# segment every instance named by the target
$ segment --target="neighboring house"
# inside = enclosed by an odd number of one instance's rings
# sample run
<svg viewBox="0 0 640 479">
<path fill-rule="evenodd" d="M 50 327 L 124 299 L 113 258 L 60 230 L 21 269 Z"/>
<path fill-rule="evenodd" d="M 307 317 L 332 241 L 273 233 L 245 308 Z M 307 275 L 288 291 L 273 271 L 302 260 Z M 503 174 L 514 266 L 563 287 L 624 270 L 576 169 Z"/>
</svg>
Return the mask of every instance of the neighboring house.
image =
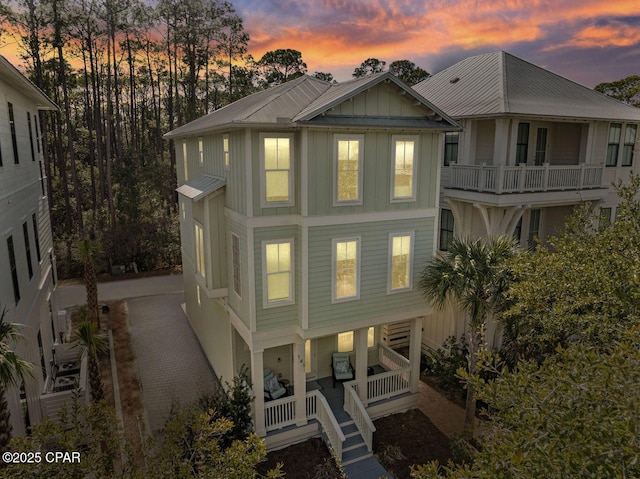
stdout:
<svg viewBox="0 0 640 479">
<path fill-rule="evenodd" d="M 33 377 L 25 379 L 19 388 L 12 388 L 7 393 L 14 435 L 23 435 L 28 428 L 47 416 L 54 418 L 61 405 L 69 398 L 70 391 L 54 392 L 54 381 L 58 365 L 67 360 L 76 362 L 77 352 L 68 352 L 61 337 L 66 331 L 66 321 L 59 323 L 55 298 L 56 274 L 42 146 L 43 132 L 39 114 L 40 110 L 57 110 L 57 106 L 43 93 L 4 58 L 0 57 L 0 183 L 0 309 L 6 309 L 5 321 L 22 324 L 21 332 L 26 340 L 17 344 L 14 352 L 34 365 Z"/>
<path fill-rule="evenodd" d="M 422 323 L 428 308 L 417 285 L 421 269 L 436 251 L 439 181 L 444 131 L 459 131 L 459 126 L 414 91 L 386 72 L 334 85 L 306 76 L 242 99 L 164 135 L 175 143 L 186 304 L 186 313 L 215 372 L 228 382 L 244 365 L 249 366 L 254 395 L 254 425 L 258 435 L 267 436 L 268 448 L 282 446 L 319 433 L 318 422 L 339 454 L 342 448 L 341 434 L 322 394 L 333 392 L 333 387 L 318 392 L 316 379 L 331 377 L 332 352 L 348 352 L 355 371 L 355 381 L 345 383 L 349 406 L 370 449 L 370 418 L 414 407 L 418 389 Z M 266 368 L 283 380 L 289 395 L 267 402 L 263 396 Z M 399 336 L 404 338 L 410 354 L 406 360 L 388 348 Z M 384 366 L 388 372 L 368 376 L 372 365 Z"/>
<path fill-rule="evenodd" d="M 447 243 L 453 236 L 474 238 L 505 234 L 515 235 L 524 247 L 534 246 L 537 237 L 542 241 L 557 232 L 577 204 L 591 200 L 608 222 L 614 220 L 618 198 L 611 184 L 629 179 L 630 171 L 638 172 L 638 162 L 635 158 L 640 111 L 502 51 L 468 58 L 414 86 L 415 90 L 460 123 L 465 130 L 446 134 L 441 186 L 439 250 L 446 250 Z M 460 336 L 464 330 L 464 318 L 450 310 L 431 315 L 425 323 L 424 342 L 430 347 L 440 347 L 448 335 Z M 493 323 L 487 332 L 488 342 L 499 345 L 501 335 Z"/>
</svg>

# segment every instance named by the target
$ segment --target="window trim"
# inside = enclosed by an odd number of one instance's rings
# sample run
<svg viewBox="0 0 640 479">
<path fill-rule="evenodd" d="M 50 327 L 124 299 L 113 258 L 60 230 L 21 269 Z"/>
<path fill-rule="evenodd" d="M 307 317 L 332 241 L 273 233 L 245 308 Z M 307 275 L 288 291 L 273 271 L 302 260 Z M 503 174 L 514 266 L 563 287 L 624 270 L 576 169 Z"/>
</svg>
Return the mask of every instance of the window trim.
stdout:
<svg viewBox="0 0 640 479">
<path fill-rule="evenodd" d="M 223 134 L 222 137 L 223 164 L 224 170 L 227 171 L 231 170 L 229 142 L 229 134 Z"/>
<path fill-rule="evenodd" d="M 361 236 L 353 236 L 349 237 L 332 238 L 332 286 L 331 290 L 332 298 L 332 304 L 358 300 L 360 299 L 361 257 Z M 336 279 L 337 269 L 337 244 L 356 241 L 356 268 L 355 266 L 356 283 L 355 287 L 356 291 L 355 295 L 338 297 L 337 294 L 337 283 Z"/>
<path fill-rule="evenodd" d="M 419 135 L 392 135 L 391 170 L 391 174 L 390 203 L 416 202 L 418 174 L 419 140 Z M 412 175 L 412 187 L 411 196 L 395 196 L 395 189 L 396 167 L 396 148 L 398 142 L 407 142 L 411 140 L 414 144 L 413 158 Z"/>
<path fill-rule="evenodd" d="M 364 145 L 365 134 L 334 134 L 333 145 L 333 206 L 335 207 L 361 205 L 363 204 L 363 193 Z M 358 198 L 355 200 L 338 200 L 338 146 L 340 141 L 355 141 L 359 142 L 358 151 Z"/>
<path fill-rule="evenodd" d="M 278 239 L 267 240 L 263 240 L 261 245 L 262 259 L 262 273 L 263 309 L 290 305 L 295 304 L 295 287 L 294 283 L 295 279 L 295 245 L 294 238 L 276 238 Z M 290 250 L 289 281 L 289 298 L 284 300 L 270 301 L 268 299 L 268 282 L 266 250 L 266 246 L 272 244 L 289 244 Z"/>
<path fill-rule="evenodd" d="M 231 254 L 232 266 L 232 282 L 233 284 L 232 289 L 239 299 L 242 299 L 242 287 L 241 264 L 241 260 L 240 251 L 241 249 L 240 236 L 233 232 L 231 234 L 231 248 L 232 256 Z M 237 249 L 236 246 L 236 240 L 237 242 Z M 237 257 L 237 263 L 236 260 L 236 255 Z M 238 286 L 238 289 L 235 287 Z"/>
<path fill-rule="evenodd" d="M 404 232 L 397 232 L 389 233 L 388 250 L 388 267 L 387 290 L 387 294 L 392 294 L 413 291 L 413 271 L 414 255 L 415 235 L 415 231 L 406 231 Z M 409 262 L 408 286 L 393 288 L 392 280 L 393 274 L 393 238 L 410 237 L 410 244 L 408 264 Z"/>
<path fill-rule="evenodd" d="M 266 132 L 259 135 L 260 175 L 260 182 L 261 194 L 260 199 L 262 208 L 286 207 L 295 205 L 294 156 L 294 133 L 268 133 Z M 289 139 L 289 178 L 289 199 L 286 201 L 267 201 L 266 194 L 266 167 L 264 141 L 269 138 L 276 139 L 286 138 Z M 269 170 L 272 171 L 283 171 L 281 170 Z"/>
</svg>

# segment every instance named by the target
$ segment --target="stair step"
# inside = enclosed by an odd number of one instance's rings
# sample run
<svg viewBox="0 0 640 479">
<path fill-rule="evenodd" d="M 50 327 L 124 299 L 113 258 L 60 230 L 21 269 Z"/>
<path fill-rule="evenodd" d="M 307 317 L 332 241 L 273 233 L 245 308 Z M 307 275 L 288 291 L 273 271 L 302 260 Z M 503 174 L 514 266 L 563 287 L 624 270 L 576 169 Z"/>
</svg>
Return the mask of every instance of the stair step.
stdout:
<svg viewBox="0 0 640 479">
<path fill-rule="evenodd" d="M 358 436 L 353 436 L 347 439 L 343 442 L 343 449 L 342 447 L 343 452 L 355 449 L 363 445 L 365 445 L 365 443 L 361 436 L 357 435 Z"/>
<path fill-rule="evenodd" d="M 357 457 L 356 457 L 349 459 L 344 459 L 344 454 L 343 457 L 342 466 L 345 467 L 352 464 L 356 463 L 369 458 L 373 456 L 373 454 L 369 452 L 366 452 L 368 453 Z"/>
<path fill-rule="evenodd" d="M 357 427 L 353 421 L 348 424 L 344 425 L 340 425 L 342 431 L 345 436 L 349 434 L 351 434 L 358 431 Z"/>
<path fill-rule="evenodd" d="M 360 436 L 359 430 L 358 432 L 356 429 L 356 431 L 348 433 L 344 433 L 344 430 L 343 433 L 346 439 L 347 438 L 348 438 L 356 436 Z"/>
</svg>

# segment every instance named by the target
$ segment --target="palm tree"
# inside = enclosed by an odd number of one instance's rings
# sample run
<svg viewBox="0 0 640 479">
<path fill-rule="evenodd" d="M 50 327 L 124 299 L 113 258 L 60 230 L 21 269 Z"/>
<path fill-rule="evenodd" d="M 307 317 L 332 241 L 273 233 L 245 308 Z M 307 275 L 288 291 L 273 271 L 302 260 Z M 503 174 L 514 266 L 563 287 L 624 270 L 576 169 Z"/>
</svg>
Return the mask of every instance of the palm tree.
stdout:
<svg viewBox="0 0 640 479">
<path fill-rule="evenodd" d="M 11 438 L 12 428 L 10 420 L 10 414 L 6 397 L 6 392 L 9 387 L 17 387 L 25 377 L 31 377 L 33 373 L 33 365 L 19 357 L 15 353 L 11 348 L 18 342 L 24 339 L 19 330 L 19 325 L 14 323 L 5 322 L 6 311 L 4 308 L 0 314 L 0 451 L 5 451 Z"/>
<path fill-rule="evenodd" d="M 106 351 L 108 347 L 105 336 L 97 333 L 97 325 L 89 321 L 83 321 L 78 326 L 75 332 L 75 337 L 77 344 L 83 352 L 87 351 L 89 364 L 89 378 L 92 401 L 97 402 L 104 398 L 104 388 L 101 377 L 98 358 L 98 353 Z"/>
<path fill-rule="evenodd" d="M 510 275 L 505 263 L 517 253 L 518 242 L 511 236 L 501 236 L 487 240 L 483 239 L 472 240 L 454 238 L 449 244 L 449 252 L 443 257 L 433 258 L 423 271 L 420 286 L 425 297 L 440 310 L 450 301 L 455 301 L 470 316 L 470 324 L 468 342 L 468 371 L 471 377 L 476 373 L 476 366 L 480 349 L 484 343 L 484 331 L 488 318 L 500 312 L 505 304 L 505 293 L 508 286 Z M 471 383 L 467 384 L 465 427 L 468 434 L 473 433 L 476 405 L 475 390 Z"/>
<path fill-rule="evenodd" d="M 88 318 L 89 321 L 97 323 L 99 330 L 100 326 L 100 317 L 98 307 L 98 291 L 95 264 L 95 259 L 99 251 L 99 245 L 96 241 L 86 238 L 79 241 L 77 248 L 78 255 L 84 264 L 84 278 L 86 290 Z"/>
</svg>

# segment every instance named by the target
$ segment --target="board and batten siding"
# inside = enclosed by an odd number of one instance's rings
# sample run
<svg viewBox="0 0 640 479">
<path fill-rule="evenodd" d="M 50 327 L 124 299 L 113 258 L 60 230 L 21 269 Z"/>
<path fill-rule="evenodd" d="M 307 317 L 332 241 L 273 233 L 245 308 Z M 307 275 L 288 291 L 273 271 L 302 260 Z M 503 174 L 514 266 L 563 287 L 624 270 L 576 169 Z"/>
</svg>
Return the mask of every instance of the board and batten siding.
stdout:
<svg viewBox="0 0 640 479">
<path fill-rule="evenodd" d="M 310 130 L 308 136 L 308 183 L 307 187 L 309 215 L 333 215 L 402 210 L 435 207 L 438 190 L 437 171 L 439 156 L 439 132 L 429 132 L 417 134 L 410 132 L 341 131 L 337 130 L 331 131 Z M 364 135 L 363 178 L 362 205 L 333 207 L 334 189 L 334 139 L 336 134 L 352 135 Z M 391 202 L 392 141 L 395 135 L 418 136 L 418 150 L 416 166 L 416 201 Z"/>
<path fill-rule="evenodd" d="M 256 315 L 256 327 L 259 331 L 300 324 L 301 312 L 301 271 L 302 259 L 301 226 L 284 226 L 282 227 L 254 228 L 255 287 Z M 293 294 L 294 304 L 279 306 L 264 307 L 263 298 L 263 261 L 262 242 L 290 238 L 294 239 L 294 276 L 293 281 L 294 289 Z"/>
<path fill-rule="evenodd" d="M 369 116 L 415 118 L 424 117 L 426 112 L 425 109 L 419 109 L 414 106 L 414 100 L 410 95 L 399 95 L 400 89 L 394 84 L 380 83 L 348 100 L 339 104 L 330 111 L 329 116 L 345 115 L 350 116 Z"/>
<path fill-rule="evenodd" d="M 340 225 L 316 227 L 309 228 L 309 283 L 309 328 L 312 329 L 344 323 L 346 328 L 350 322 L 386 315 L 414 311 L 427 306 L 418 287 L 420 273 L 428 261 L 432 257 L 435 217 L 427 217 L 418 219 L 375 222 L 352 225 Z M 360 236 L 360 299 L 332 304 L 332 240 L 336 238 L 349 238 Z M 414 232 L 413 291 L 387 294 L 389 255 L 389 233 Z"/>
<path fill-rule="evenodd" d="M 226 219 L 226 236 L 227 248 L 226 248 L 228 279 L 228 297 L 229 305 L 236 314 L 243 322 L 248 330 L 250 327 L 249 289 L 255 286 L 249 284 L 248 256 L 247 233 L 246 227 L 235 222 L 227 216 Z M 233 269 L 232 246 L 232 233 L 238 236 L 240 243 L 240 269 L 241 291 L 241 298 L 236 294 L 233 288 Z"/>
</svg>

